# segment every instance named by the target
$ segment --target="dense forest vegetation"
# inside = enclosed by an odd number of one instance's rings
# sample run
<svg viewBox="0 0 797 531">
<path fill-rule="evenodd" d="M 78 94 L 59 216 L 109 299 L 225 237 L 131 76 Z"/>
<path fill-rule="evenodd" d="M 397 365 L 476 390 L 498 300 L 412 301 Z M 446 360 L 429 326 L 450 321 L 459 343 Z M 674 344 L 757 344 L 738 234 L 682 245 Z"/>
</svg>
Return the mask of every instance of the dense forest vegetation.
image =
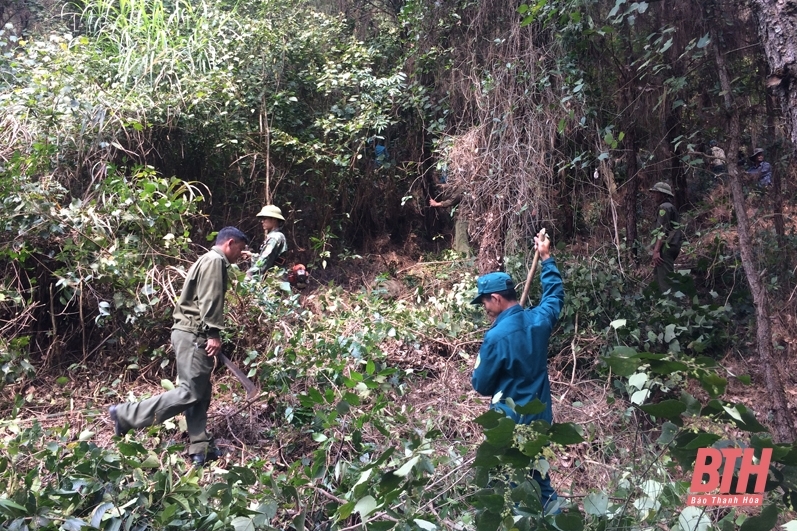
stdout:
<svg viewBox="0 0 797 531">
<path fill-rule="evenodd" d="M 795 289 L 794 157 L 797 135 L 797 8 L 788 0 L 705 1 L 543 0 L 510 3 L 469 0 L 253 0 L 0 0 L 0 525 L 2 529 L 405 530 L 760 530 L 797 528 L 797 448 L 795 441 Z M 243 261 L 231 274 L 223 350 L 263 391 L 250 400 L 223 366 L 217 367 L 210 426 L 226 455 L 216 466 L 196 469 L 187 460 L 182 419 L 114 438 L 107 407 L 121 401 L 136 401 L 174 387 L 175 370 L 169 339 L 173 308 L 187 270 L 223 226 L 238 226 L 259 246 L 264 236 L 255 215 L 266 203 L 279 206 L 287 219 L 288 265 L 306 263 L 311 282 L 298 291 L 276 270 L 260 283 L 245 282 Z M 503 269 L 521 286 L 532 263 L 534 234 L 543 228 L 551 235 L 567 298 L 548 352 L 555 422 L 520 426 L 487 411 L 489 401 L 471 390 L 470 375 L 488 320 L 471 302 L 477 275 Z M 685 505 L 698 447 L 774 449 L 763 507 L 705 508 Z M 662 295 L 653 285 L 651 250 L 657 205 L 648 190 L 658 181 L 671 184 L 685 237 L 672 290 Z M 562 512 L 545 514 L 529 466 L 549 468 Z M 747 170 L 759 147 L 773 170 L 769 187 Z M 712 171 L 715 144 L 726 153 L 722 172 Z M 430 199 L 453 197 L 450 207 L 430 207 Z"/>
</svg>

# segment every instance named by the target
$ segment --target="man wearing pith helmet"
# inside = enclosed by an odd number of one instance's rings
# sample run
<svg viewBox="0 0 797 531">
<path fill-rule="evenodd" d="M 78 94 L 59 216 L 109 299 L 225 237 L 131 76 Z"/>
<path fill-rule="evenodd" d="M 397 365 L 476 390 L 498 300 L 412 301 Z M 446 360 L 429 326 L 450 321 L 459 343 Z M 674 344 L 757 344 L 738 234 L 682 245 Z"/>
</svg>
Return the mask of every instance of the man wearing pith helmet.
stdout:
<svg viewBox="0 0 797 531">
<path fill-rule="evenodd" d="M 547 367 L 549 338 L 563 306 L 564 294 L 562 278 L 550 253 L 550 241 L 541 233 L 533 239 L 541 262 L 542 298 L 537 306 L 526 310 L 520 305 L 513 281 L 505 272 L 495 272 L 479 277 L 477 281 L 478 294 L 470 303 L 482 305 L 493 324 L 486 334 L 474 367 L 471 384 L 479 394 L 494 397 L 490 407 L 512 418 L 517 424 L 530 424 L 538 419 L 552 423 L 552 402 Z M 558 512 L 557 494 L 552 487 L 548 476 L 532 468 L 530 476 L 540 485 L 543 508 L 548 512 Z M 523 406 L 537 398 L 546 405 L 544 411 L 538 414 L 518 414 L 512 406 L 505 401 L 510 397 L 516 406 Z"/>
<path fill-rule="evenodd" d="M 250 268 L 247 272 L 247 276 L 251 278 L 260 277 L 275 265 L 282 266 L 284 263 L 284 256 L 287 251 L 287 244 L 285 236 L 281 231 L 281 226 L 285 219 L 282 214 L 281 209 L 274 205 L 265 205 L 256 216 L 260 219 L 265 233 L 265 239 L 258 255 Z"/>
<path fill-rule="evenodd" d="M 669 184 L 662 182 L 658 182 L 649 190 L 655 194 L 655 200 L 658 205 L 657 216 L 653 232 L 654 245 L 653 250 L 653 258 L 655 282 L 661 292 L 666 292 L 670 287 L 669 275 L 674 272 L 674 262 L 680 252 L 683 236 L 680 227 L 678 210 L 671 201 L 674 195 Z"/>
</svg>

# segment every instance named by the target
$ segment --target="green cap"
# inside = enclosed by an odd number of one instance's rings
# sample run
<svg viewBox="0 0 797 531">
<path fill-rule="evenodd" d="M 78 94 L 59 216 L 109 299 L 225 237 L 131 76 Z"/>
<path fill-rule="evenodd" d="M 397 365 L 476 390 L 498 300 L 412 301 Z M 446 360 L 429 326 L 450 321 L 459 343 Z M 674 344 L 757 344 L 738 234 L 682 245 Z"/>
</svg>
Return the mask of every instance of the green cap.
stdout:
<svg viewBox="0 0 797 531">
<path fill-rule="evenodd" d="M 483 295 L 514 289 L 514 284 L 511 278 L 508 274 L 501 272 L 493 272 L 482 276 L 477 279 L 477 286 L 478 294 L 470 303 L 475 305 L 479 304 Z"/>
<path fill-rule="evenodd" d="M 663 193 L 672 197 L 675 197 L 669 184 L 662 182 L 657 182 L 649 191 L 655 191 Z"/>
</svg>

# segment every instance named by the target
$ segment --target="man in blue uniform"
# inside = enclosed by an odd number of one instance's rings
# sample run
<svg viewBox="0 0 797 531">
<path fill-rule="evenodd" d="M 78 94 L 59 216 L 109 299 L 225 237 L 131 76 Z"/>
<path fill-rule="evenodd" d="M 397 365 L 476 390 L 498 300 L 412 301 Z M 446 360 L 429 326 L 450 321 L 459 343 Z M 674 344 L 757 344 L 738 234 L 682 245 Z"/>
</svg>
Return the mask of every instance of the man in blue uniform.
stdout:
<svg viewBox="0 0 797 531">
<path fill-rule="evenodd" d="M 480 395 L 491 396 L 501 393 L 499 400 L 493 402 L 491 407 L 504 413 L 519 424 L 528 424 L 538 419 L 553 423 L 552 402 L 547 367 L 547 359 L 549 338 L 564 303 L 564 292 L 562 278 L 550 253 L 550 242 L 541 234 L 535 237 L 535 247 L 540 253 L 542 293 L 542 298 L 538 306 L 525 310 L 521 307 L 511 278 L 506 273 L 495 272 L 484 275 L 477 280 L 478 294 L 471 304 L 482 304 L 493 324 L 486 334 L 475 364 L 472 380 L 473 387 Z M 547 477 L 534 470 L 531 477 L 541 486 L 543 508 L 547 507 L 558 498 Z M 537 398 L 546 404 L 545 411 L 536 415 L 519 415 L 504 401 L 510 397 L 516 405 L 523 406 Z"/>
</svg>

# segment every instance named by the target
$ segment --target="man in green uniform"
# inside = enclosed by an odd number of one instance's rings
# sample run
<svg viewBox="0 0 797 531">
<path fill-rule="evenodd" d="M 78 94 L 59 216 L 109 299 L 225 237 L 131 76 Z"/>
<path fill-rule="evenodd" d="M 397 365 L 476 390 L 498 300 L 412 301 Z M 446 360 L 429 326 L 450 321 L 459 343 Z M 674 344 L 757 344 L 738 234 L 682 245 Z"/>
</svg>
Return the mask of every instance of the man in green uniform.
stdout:
<svg viewBox="0 0 797 531">
<path fill-rule="evenodd" d="M 202 466 L 208 461 L 217 459 L 220 455 L 206 429 L 208 408 L 211 400 L 212 387 L 210 377 L 215 361 L 215 357 L 221 350 L 220 332 L 224 329 L 224 302 L 228 279 L 227 268 L 238 260 L 249 239 L 243 232 L 233 227 L 225 227 L 219 231 L 212 249 L 197 260 L 188 271 L 180 298 L 174 311 L 174 321 L 171 338 L 175 354 L 179 384 L 175 389 L 140 402 L 119 404 L 110 407 L 109 413 L 115 427 L 116 435 L 122 436 L 130 430 L 162 422 L 184 412 L 190 441 L 189 455 L 195 466 Z"/>
<path fill-rule="evenodd" d="M 529 424 L 538 419 L 553 423 L 552 402 L 547 366 L 549 339 L 564 304 L 564 291 L 562 277 L 550 252 L 550 241 L 540 233 L 535 238 L 535 247 L 540 253 L 542 296 L 538 306 L 524 310 L 520 304 L 511 277 L 504 272 L 492 272 L 477 278 L 478 294 L 470 304 L 481 304 L 493 325 L 486 333 L 472 373 L 472 386 L 480 395 L 493 396 L 491 408 L 503 413 L 519 424 Z M 534 469 L 531 474 L 532 479 L 538 483 L 541 489 L 541 502 L 546 511 L 558 512 L 558 507 L 555 503 L 558 497 L 547 476 Z M 545 404 L 545 410 L 536 415 L 519 415 L 505 401 L 510 397 L 516 405 L 523 406 L 537 398 Z"/>
<path fill-rule="evenodd" d="M 674 195 L 669 184 L 658 182 L 649 190 L 655 194 L 655 199 L 658 204 L 657 217 L 653 234 L 654 242 L 653 253 L 654 275 L 660 291 L 665 292 L 671 287 L 668 277 L 674 270 L 674 262 L 680 251 L 683 237 L 679 222 L 679 214 L 677 209 L 670 201 Z"/>
<path fill-rule="evenodd" d="M 429 200 L 430 207 L 437 208 L 452 208 L 456 209 L 453 215 L 455 226 L 454 238 L 452 247 L 456 252 L 470 256 L 471 252 L 468 239 L 468 222 L 464 215 L 460 210 L 459 206 L 464 196 L 463 191 L 459 188 L 454 186 L 450 183 L 444 183 L 439 185 L 441 201 L 431 198 Z"/>
<path fill-rule="evenodd" d="M 275 265 L 283 265 L 284 261 L 284 256 L 288 249 L 285 235 L 281 232 L 281 223 L 285 221 L 280 209 L 273 205 L 265 205 L 257 215 L 260 220 L 265 233 L 265 239 L 258 255 L 251 267 L 247 271 L 247 278 L 259 278 Z M 247 252 L 245 258 L 252 257 Z"/>
</svg>

